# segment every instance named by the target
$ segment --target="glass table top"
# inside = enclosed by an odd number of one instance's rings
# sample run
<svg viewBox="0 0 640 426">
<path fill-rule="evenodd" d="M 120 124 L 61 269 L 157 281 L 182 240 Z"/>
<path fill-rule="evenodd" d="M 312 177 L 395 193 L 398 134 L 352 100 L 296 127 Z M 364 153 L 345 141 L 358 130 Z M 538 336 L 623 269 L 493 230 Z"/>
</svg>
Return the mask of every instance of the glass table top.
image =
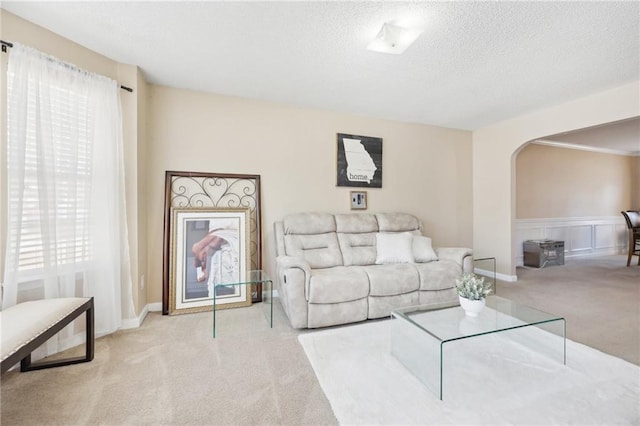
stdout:
<svg viewBox="0 0 640 426">
<path fill-rule="evenodd" d="M 497 296 L 493 295 L 486 298 L 486 307 L 479 313 L 478 317 L 472 317 L 466 316 L 464 310 L 455 303 L 437 305 L 417 306 L 394 310 L 392 314 L 405 319 L 435 338 L 443 342 L 534 325 L 563 320 L 564 318 Z"/>
</svg>

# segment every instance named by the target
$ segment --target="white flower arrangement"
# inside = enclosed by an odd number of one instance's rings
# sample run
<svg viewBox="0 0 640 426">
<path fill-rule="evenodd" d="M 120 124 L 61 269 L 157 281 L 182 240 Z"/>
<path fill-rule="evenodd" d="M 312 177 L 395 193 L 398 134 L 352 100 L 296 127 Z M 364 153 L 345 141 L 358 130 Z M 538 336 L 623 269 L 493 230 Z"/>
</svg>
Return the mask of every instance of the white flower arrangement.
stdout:
<svg viewBox="0 0 640 426">
<path fill-rule="evenodd" d="M 491 283 L 485 282 L 484 277 L 479 277 L 472 273 L 464 273 L 461 277 L 456 280 L 456 289 L 459 296 L 471 300 L 482 300 L 487 295 L 491 293 Z"/>
</svg>

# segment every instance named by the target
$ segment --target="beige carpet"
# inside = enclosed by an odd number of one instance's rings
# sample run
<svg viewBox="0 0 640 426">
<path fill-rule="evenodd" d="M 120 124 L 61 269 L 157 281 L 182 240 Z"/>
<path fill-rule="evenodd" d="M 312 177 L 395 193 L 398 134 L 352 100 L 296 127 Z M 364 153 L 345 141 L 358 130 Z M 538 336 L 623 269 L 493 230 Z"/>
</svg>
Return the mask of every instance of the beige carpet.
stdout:
<svg viewBox="0 0 640 426">
<path fill-rule="evenodd" d="M 212 313 L 202 313 L 169 317 L 150 313 L 140 329 L 119 332 L 96 341 L 96 356 L 93 362 L 74 366 L 24 373 L 12 371 L 2 375 L 2 425 L 113 425 L 138 424 L 169 425 L 185 424 L 194 425 L 282 424 L 335 424 L 335 418 L 294 332 L 285 326 L 269 330 L 261 311 L 261 304 L 249 308 L 224 311 L 218 314 L 219 337 L 212 340 Z M 279 324 L 284 325 L 284 318 L 278 317 Z"/>
<path fill-rule="evenodd" d="M 563 316 L 567 319 L 567 337 L 573 340 L 626 360 L 640 366 L 640 265 L 626 267 L 626 255 L 593 258 L 571 259 L 562 266 L 551 266 L 541 269 L 517 268 L 518 283 L 498 283 L 497 295 Z"/>
<path fill-rule="evenodd" d="M 1 421 L 3 425 L 158 424 L 216 425 L 221 424 L 337 424 L 336 418 L 297 339 L 300 332 L 289 327 L 282 311 L 276 304 L 275 329 L 269 329 L 263 317 L 262 306 L 258 304 L 248 308 L 223 311 L 219 317 L 219 339 L 211 339 L 211 313 L 204 313 L 172 317 L 150 314 L 139 329 L 120 332 L 96 341 L 96 359 L 91 363 L 27 373 L 9 372 L 1 376 Z M 640 360 L 640 267 L 625 268 L 626 258 L 621 255 L 584 261 L 569 261 L 567 265 L 536 270 L 519 270 L 520 282 L 513 284 L 498 283 L 498 295 L 531 304 L 537 308 L 564 315 L 567 319 L 567 337 L 637 364 Z"/>
</svg>

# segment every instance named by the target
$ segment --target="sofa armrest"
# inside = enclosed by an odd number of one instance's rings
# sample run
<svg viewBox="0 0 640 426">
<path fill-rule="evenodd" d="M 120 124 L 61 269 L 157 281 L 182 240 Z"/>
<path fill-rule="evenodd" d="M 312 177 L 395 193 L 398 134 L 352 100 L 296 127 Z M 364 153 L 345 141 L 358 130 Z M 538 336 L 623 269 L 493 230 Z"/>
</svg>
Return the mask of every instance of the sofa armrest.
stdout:
<svg viewBox="0 0 640 426">
<path fill-rule="evenodd" d="M 310 283 L 311 273 L 311 269 L 308 263 L 302 257 L 285 256 L 284 255 L 276 257 L 277 281 L 277 285 L 280 298 L 284 309 L 291 323 L 294 328 L 307 328 L 307 294 Z"/>
<path fill-rule="evenodd" d="M 459 264 L 464 272 L 473 272 L 473 253 L 472 249 L 468 248 L 455 248 L 445 247 L 443 248 L 435 248 L 436 254 L 440 260 L 450 260 L 454 261 Z"/>
<path fill-rule="evenodd" d="M 292 268 L 298 268 L 303 270 L 306 274 L 310 274 L 311 270 L 308 262 L 303 259 L 304 258 L 291 256 L 282 255 L 277 257 L 276 260 L 278 268 L 284 270 Z"/>
</svg>

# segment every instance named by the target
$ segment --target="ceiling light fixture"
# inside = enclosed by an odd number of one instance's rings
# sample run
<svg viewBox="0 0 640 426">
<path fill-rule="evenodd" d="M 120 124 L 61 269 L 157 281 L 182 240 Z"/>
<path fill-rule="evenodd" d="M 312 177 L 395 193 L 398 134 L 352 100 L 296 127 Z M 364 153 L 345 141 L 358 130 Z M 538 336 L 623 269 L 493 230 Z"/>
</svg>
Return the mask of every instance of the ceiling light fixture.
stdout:
<svg viewBox="0 0 640 426">
<path fill-rule="evenodd" d="M 422 30 L 410 29 L 405 28 L 389 23 L 385 23 L 376 37 L 367 47 L 368 50 L 384 53 L 393 54 L 401 54 L 415 41 L 422 32 Z"/>
</svg>

